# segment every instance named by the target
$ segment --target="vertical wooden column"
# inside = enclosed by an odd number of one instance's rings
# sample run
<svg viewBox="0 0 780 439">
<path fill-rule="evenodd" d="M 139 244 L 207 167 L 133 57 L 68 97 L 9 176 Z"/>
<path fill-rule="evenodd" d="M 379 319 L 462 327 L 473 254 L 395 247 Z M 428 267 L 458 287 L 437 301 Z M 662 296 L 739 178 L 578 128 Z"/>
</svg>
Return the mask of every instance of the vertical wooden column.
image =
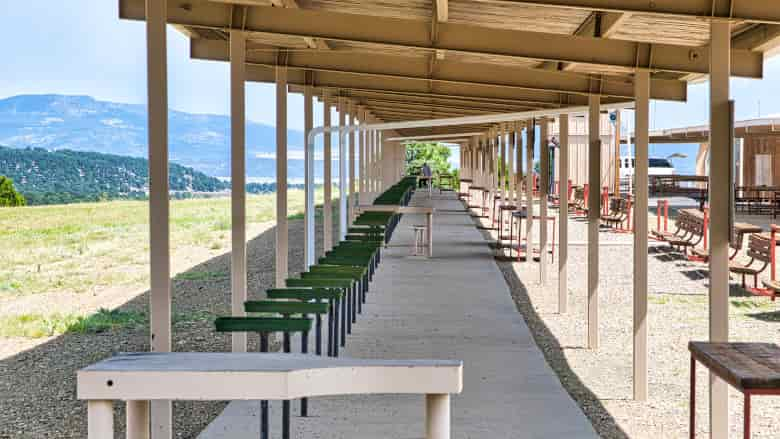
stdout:
<svg viewBox="0 0 780 439">
<path fill-rule="evenodd" d="M 507 152 L 508 188 L 508 194 L 507 198 L 509 203 L 514 203 L 519 204 L 515 197 L 515 184 L 514 180 L 516 173 L 514 167 L 515 145 L 515 132 L 514 128 L 511 124 L 507 131 Z"/>
<path fill-rule="evenodd" d="M 650 74 L 648 70 L 642 69 L 636 72 L 634 80 L 635 90 L 635 172 L 636 184 L 634 202 L 634 233 L 633 326 L 633 387 L 634 399 L 644 401 L 647 397 L 647 328 L 648 272 L 648 171 L 649 163 L 648 151 L 649 139 L 649 114 Z"/>
<path fill-rule="evenodd" d="M 332 211 L 332 188 L 333 184 L 332 179 L 332 135 L 329 131 L 325 131 L 323 142 L 323 161 L 324 165 L 323 180 L 323 247 L 325 252 L 330 251 L 333 247 L 333 242 L 332 237 L 333 229 L 332 220 L 333 216 Z M 330 96 L 326 90 L 323 96 L 323 125 L 326 130 L 331 127 L 331 105 Z"/>
<path fill-rule="evenodd" d="M 385 152 L 384 134 L 381 130 L 377 133 L 378 135 L 378 157 L 377 164 L 378 186 L 378 195 L 384 192 L 385 186 Z"/>
<path fill-rule="evenodd" d="M 148 134 L 150 229 L 150 324 L 151 350 L 155 352 L 169 352 L 171 348 L 171 298 L 170 275 L 169 192 L 168 157 L 168 133 L 167 52 L 166 30 L 167 12 L 167 0 L 146 0 L 146 6 Z M 169 439 L 172 435 L 172 413 L 170 401 L 154 401 L 151 406 L 152 437 L 156 439 Z"/>
<path fill-rule="evenodd" d="M 247 263 L 246 240 L 246 153 L 245 130 L 245 76 L 246 38 L 244 32 L 232 30 L 230 36 L 231 143 L 231 282 L 231 316 L 245 316 L 244 303 L 247 299 Z M 247 334 L 243 332 L 233 332 L 232 337 L 232 352 L 247 352 Z"/>
<path fill-rule="evenodd" d="M 562 314 L 567 312 L 568 301 L 568 200 L 569 162 L 569 114 L 564 114 L 559 116 L 559 139 L 560 143 L 559 152 L 559 197 L 560 201 L 559 208 L 559 241 L 558 268 L 559 272 L 558 283 L 558 312 Z"/>
<path fill-rule="evenodd" d="M 534 213 L 533 204 L 533 157 L 535 138 L 535 120 L 531 120 L 527 125 L 526 132 L 526 198 L 527 208 L 526 231 L 526 240 L 527 246 L 526 251 L 527 261 L 530 262 L 533 260 L 533 242 L 532 238 L 533 226 L 533 217 Z"/>
<path fill-rule="evenodd" d="M 141 400 L 130 400 L 126 402 L 126 439 L 150 439 L 149 401 Z M 113 409 L 109 413 L 113 419 Z"/>
<path fill-rule="evenodd" d="M 710 228 L 710 259 L 709 264 L 710 274 L 709 297 L 709 336 L 711 342 L 727 342 L 729 338 L 728 311 L 729 303 L 729 270 L 728 247 L 730 231 L 730 201 L 732 166 L 732 124 L 729 87 L 731 44 L 731 30 L 729 21 L 712 20 L 711 24 L 710 63 L 710 168 L 709 176 Z M 710 373 L 710 413 L 711 437 L 716 439 L 727 438 L 729 413 L 728 390 L 726 383 Z"/>
<path fill-rule="evenodd" d="M 365 203 L 365 164 L 366 142 L 368 134 L 366 131 L 361 130 L 358 135 L 358 181 L 358 192 L 356 204 L 360 205 Z M 366 115 L 365 110 L 360 109 L 358 113 L 359 120 L 359 124 L 362 125 L 366 123 Z"/>
<path fill-rule="evenodd" d="M 621 140 L 621 123 L 622 119 L 621 115 L 622 111 L 619 109 L 616 110 L 615 131 L 614 141 L 615 155 L 612 165 L 614 169 L 614 184 L 615 186 L 614 193 L 619 196 L 620 192 L 620 162 Z"/>
<path fill-rule="evenodd" d="M 353 130 L 349 135 L 349 147 L 348 158 L 349 178 L 348 217 L 348 223 L 351 223 L 354 213 L 355 193 L 356 185 L 355 181 L 356 173 L 355 161 L 356 159 L 355 138 L 355 133 Z M 348 108 L 348 122 L 351 127 L 355 127 L 356 123 L 355 107 L 353 103 L 349 101 Z"/>
<path fill-rule="evenodd" d="M 540 249 L 539 278 L 541 286 L 547 284 L 547 219 L 548 201 L 547 201 L 549 190 L 549 146 L 548 131 L 549 121 L 544 118 L 540 118 L 540 174 L 539 178 L 540 196 L 540 219 L 539 223 Z"/>
<path fill-rule="evenodd" d="M 308 142 L 309 136 L 313 128 L 313 87 L 307 84 L 304 88 L 304 127 L 305 167 L 305 211 L 304 238 L 305 246 L 304 250 L 305 264 L 305 269 L 314 264 L 316 259 L 315 218 L 315 175 L 314 171 L 315 153 L 315 149 L 309 147 Z"/>
<path fill-rule="evenodd" d="M 375 131 L 370 129 L 367 133 L 366 155 L 365 164 L 366 178 L 365 182 L 368 202 L 373 202 L 373 162 L 374 152 L 373 150 L 375 142 Z M 369 119 L 369 124 L 374 120 Z"/>
<path fill-rule="evenodd" d="M 282 66 L 276 66 L 276 178 L 277 188 L 276 199 L 277 203 L 276 210 L 276 284 L 277 288 L 285 287 L 285 280 L 288 274 L 288 231 L 287 208 L 287 68 Z"/>
<path fill-rule="evenodd" d="M 516 195 L 516 201 L 518 209 L 522 209 L 522 185 L 523 169 L 522 165 L 523 161 L 522 138 L 522 126 L 520 122 L 516 122 L 513 128 L 514 140 L 516 151 L 515 159 L 516 165 L 515 189 Z M 520 240 L 518 236 L 518 245 L 520 244 Z"/>
<path fill-rule="evenodd" d="M 340 97 L 338 102 L 339 124 L 340 131 L 338 136 L 339 162 L 339 241 L 345 238 L 347 227 L 347 201 L 348 197 L 347 182 L 348 175 L 347 160 L 347 147 L 346 143 L 347 137 L 343 129 L 346 125 L 347 115 L 347 102 L 344 98 Z"/>
<path fill-rule="evenodd" d="M 601 187 L 601 152 L 600 129 L 600 97 L 596 95 L 589 95 L 588 132 L 589 141 L 588 176 L 589 188 L 588 205 L 588 231 L 587 262 L 588 272 L 587 281 L 588 287 L 587 310 L 588 341 L 587 345 L 589 349 L 597 349 L 599 345 L 598 300 L 599 265 L 599 240 Z"/>
<path fill-rule="evenodd" d="M 499 131 L 499 142 L 501 149 L 501 162 L 503 170 L 500 184 L 502 192 L 502 201 L 504 205 L 511 201 L 508 195 L 510 191 L 507 185 L 507 180 L 510 173 L 510 167 L 511 163 L 508 154 L 509 148 L 506 139 L 507 132 L 504 125 L 502 125 Z M 498 227 L 501 227 L 500 223 Z"/>
</svg>

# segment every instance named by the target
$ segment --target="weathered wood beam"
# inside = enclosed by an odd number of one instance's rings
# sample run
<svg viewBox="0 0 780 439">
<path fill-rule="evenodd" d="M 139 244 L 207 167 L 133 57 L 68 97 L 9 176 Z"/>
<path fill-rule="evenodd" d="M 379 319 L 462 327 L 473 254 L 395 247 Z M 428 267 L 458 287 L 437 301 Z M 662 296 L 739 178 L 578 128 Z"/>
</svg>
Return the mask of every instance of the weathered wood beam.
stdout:
<svg viewBox="0 0 780 439">
<path fill-rule="evenodd" d="M 764 0 L 741 0 L 737 1 L 711 0 L 657 0 L 649 1 L 627 0 L 498 0 L 511 3 L 538 6 L 561 7 L 584 10 L 592 10 L 610 12 L 624 12 L 706 19 L 714 17 L 729 18 L 740 21 L 758 22 L 780 24 L 780 9 L 775 2 Z"/>
<path fill-rule="evenodd" d="M 479 84 L 535 90 L 587 95 L 595 90 L 592 79 L 583 74 L 547 71 L 542 72 L 537 69 L 519 68 L 496 65 L 485 68 L 485 64 L 469 63 L 445 59 L 437 61 L 433 72 L 430 59 L 380 54 L 355 53 L 334 50 L 321 52 L 317 51 L 290 52 L 284 61 L 288 69 L 297 69 L 365 75 L 378 78 L 425 81 L 428 91 L 432 92 L 437 83 L 468 84 Z M 218 40 L 192 39 L 190 47 L 192 58 L 227 61 L 230 42 Z M 654 99 L 685 101 L 687 94 L 687 83 L 675 80 L 653 80 L 652 87 Z M 629 80 L 604 79 L 596 86 L 601 96 L 634 99 L 634 84 Z M 248 53 L 247 64 L 273 66 L 278 62 L 274 52 L 269 50 L 256 50 Z"/>
<path fill-rule="evenodd" d="M 493 28 L 455 23 L 439 23 L 435 42 L 431 41 L 430 23 L 407 19 L 299 9 L 249 6 L 242 30 L 284 35 L 393 45 L 399 47 L 433 50 L 449 50 L 475 54 L 499 55 L 530 59 L 572 62 L 599 66 L 629 68 L 649 68 L 655 70 L 685 73 L 708 73 L 710 51 L 705 47 L 691 47 L 663 44 L 655 44 Z M 193 0 L 182 7 L 179 3 L 168 5 L 168 23 L 223 30 L 233 26 L 230 19 L 229 5 L 201 0 Z M 763 72 L 763 54 L 754 52 L 735 49 L 732 53 L 732 76 L 761 77 Z M 120 0 L 119 11 L 121 18 L 144 20 L 145 16 L 144 0 Z"/>
</svg>

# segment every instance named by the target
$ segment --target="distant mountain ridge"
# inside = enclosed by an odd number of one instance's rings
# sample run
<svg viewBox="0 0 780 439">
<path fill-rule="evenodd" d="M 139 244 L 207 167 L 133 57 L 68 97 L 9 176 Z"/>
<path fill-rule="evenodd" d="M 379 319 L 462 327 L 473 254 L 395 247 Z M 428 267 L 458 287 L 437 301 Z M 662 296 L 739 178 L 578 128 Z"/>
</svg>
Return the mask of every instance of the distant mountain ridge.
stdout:
<svg viewBox="0 0 780 439">
<path fill-rule="evenodd" d="M 91 152 L 64 150 L 50 152 L 41 148 L 10 148 L 0 146 L 0 174 L 11 178 L 17 190 L 22 193 L 31 205 L 68 203 L 82 201 L 96 201 L 102 199 L 129 198 L 145 198 L 148 193 L 148 160 L 141 158 Z M 169 167 L 169 187 L 174 194 L 179 193 L 184 196 L 189 196 L 193 193 L 227 191 L 231 184 L 186 167 L 172 163 Z"/>
<path fill-rule="evenodd" d="M 147 132 L 146 109 L 145 105 L 116 103 L 97 100 L 88 96 L 51 95 L 21 95 L 0 100 L 0 144 L 16 148 L 41 148 L 52 150 L 90 151 L 136 157 L 147 157 Z M 222 177 L 230 175 L 229 147 L 230 121 L 228 116 L 193 114 L 170 110 L 169 115 L 169 153 L 171 161 L 197 170 L 211 176 Z M 247 154 L 247 175 L 251 178 L 268 178 L 275 175 L 275 127 L 248 121 L 246 130 Z M 291 157 L 302 156 L 303 146 L 303 132 L 288 129 L 288 153 Z M 304 175 L 303 160 L 290 159 L 288 173 L 289 179 L 302 179 Z"/>
</svg>

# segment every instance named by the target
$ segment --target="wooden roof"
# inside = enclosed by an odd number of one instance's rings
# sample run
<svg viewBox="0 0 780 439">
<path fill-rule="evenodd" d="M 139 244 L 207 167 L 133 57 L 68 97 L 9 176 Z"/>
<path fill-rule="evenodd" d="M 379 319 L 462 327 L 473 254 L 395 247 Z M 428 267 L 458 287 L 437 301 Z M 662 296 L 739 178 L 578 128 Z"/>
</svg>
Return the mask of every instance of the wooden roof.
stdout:
<svg viewBox="0 0 780 439">
<path fill-rule="evenodd" d="M 685 83 L 708 73 L 709 18 L 730 16 L 733 30 L 732 75 L 760 78 L 762 71 L 762 53 L 776 49 L 780 40 L 780 13 L 760 0 L 741 0 L 729 11 L 701 11 L 699 0 L 665 2 L 650 10 L 631 0 L 181 0 L 168 0 L 168 20 L 192 39 L 192 57 L 227 61 L 230 30 L 246 31 L 250 81 L 273 81 L 274 66 L 281 63 L 306 74 L 292 75 L 291 90 L 298 91 L 305 84 L 345 97 L 378 120 L 395 121 L 584 105 L 588 94 L 600 94 L 604 103 L 633 100 L 633 71 L 638 67 L 652 70 L 651 97 L 657 99 L 685 100 Z M 144 19 L 144 0 L 119 0 L 122 18 Z"/>
</svg>

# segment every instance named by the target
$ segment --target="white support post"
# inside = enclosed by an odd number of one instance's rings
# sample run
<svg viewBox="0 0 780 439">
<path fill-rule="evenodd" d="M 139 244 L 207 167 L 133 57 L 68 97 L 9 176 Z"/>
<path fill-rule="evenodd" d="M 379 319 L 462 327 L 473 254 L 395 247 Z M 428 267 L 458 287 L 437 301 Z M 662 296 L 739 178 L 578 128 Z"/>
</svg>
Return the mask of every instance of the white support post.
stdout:
<svg viewBox="0 0 780 439">
<path fill-rule="evenodd" d="M 88 439 L 97 439 L 114 438 L 113 408 L 113 404 L 111 400 L 90 400 L 87 402 L 88 412 Z"/>
<path fill-rule="evenodd" d="M 532 240 L 534 210 L 533 205 L 533 155 L 535 139 L 535 121 L 531 120 L 527 125 L 526 132 L 526 202 L 527 206 L 526 227 L 526 261 L 530 263 L 533 259 L 533 238 Z"/>
<path fill-rule="evenodd" d="M 384 164 L 385 152 L 383 135 L 383 131 L 378 131 L 377 136 L 378 136 L 377 151 L 377 196 L 383 192 L 385 187 L 384 182 L 384 171 L 383 166 Z"/>
<path fill-rule="evenodd" d="M 139 400 L 130 400 L 126 402 L 126 439 L 149 439 L 150 435 L 149 404 L 149 401 Z"/>
<path fill-rule="evenodd" d="M 323 182 L 323 245 L 325 253 L 333 248 L 332 230 L 333 232 L 332 217 L 332 149 L 331 145 L 332 141 L 332 134 L 327 131 L 324 133 L 323 146 L 323 159 L 324 163 Z M 323 96 L 323 125 L 326 130 L 331 127 L 331 102 L 327 90 Z"/>
<path fill-rule="evenodd" d="M 428 394 L 426 397 L 426 439 L 450 439 L 451 420 L 450 401 L 450 394 Z"/>
<path fill-rule="evenodd" d="M 287 208 L 287 68 L 282 66 L 276 66 L 276 176 L 277 190 L 276 199 L 277 203 L 276 212 L 276 288 L 283 288 L 288 274 L 288 231 Z"/>
<path fill-rule="evenodd" d="M 634 203 L 634 255 L 633 342 L 633 388 L 634 400 L 643 401 L 647 399 L 647 340 L 648 258 L 648 176 L 649 158 L 648 154 L 649 136 L 649 116 L 650 72 L 642 68 L 635 73 L 635 173 L 636 183 Z"/>
<path fill-rule="evenodd" d="M 587 305 L 588 349 L 598 349 L 599 343 L 598 303 L 599 257 L 600 200 L 601 196 L 600 180 L 601 154 L 600 129 L 600 95 L 589 95 L 589 101 L 588 130 L 589 144 L 588 179 L 589 185 L 588 208 L 588 240 L 587 262 L 588 271 L 587 282 L 588 288 Z"/>
<path fill-rule="evenodd" d="M 508 155 L 508 145 L 506 139 L 506 128 L 502 125 L 499 131 L 499 142 L 501 150 L 501 157 L 502 171 L 500 185 L 502 192 L 502 201 L 505 206 L 510 201 L 511 201 L 508 195 L 510 191 L 507 185 L 507 176 L 510 175 L 509 169 L 510 167 L 510 163 Z M 500 229 L 502 226 L 500 223 L 499 225 Z"/>
<path fill-rule="evenodd" d="M 314 182 L 315 178 L 314 167 L 315 156 L 314 151 L 307 143 L 305 150 L 305 216 L 304 214 L 305 222 L 304 226 L 305 234 L 304 238 L 305 246 L 304 252 L 305 262 L 305 266 L 307 269 L 316 263 L 315 215 L 315 199 Z M 309 134 L 313 128 L 313 87 L 307 84 L 304 88 L 304 137 L 308 143 Z"/>
<path fill-rule="evenodd" d="M 347 228 L 347 215 L 348 205 L 347 200 L 348 196 L 347 185 L 347 164 L 348 156 L 347 158 L 346 135 L 341 129 L 338 136 L 339 162 L 339 240 L 345 239 Z M 338 113 L 339 111 L 339 127 L 342 128 L 346 126 L 346 111 L 347 107 L 345 98 L 339 98 Z"/>
<path fill-rule="evenodd" d="M 541 285 L 546 285 L 547 281 L 547 209 L 547 205 L 549 178 L 549 152 L 548 129 L 549 121 L 544 118 L 540 118 L 540 174 L 539 179 L 540 197 L 540 210 L 539 233 L 540 239 L 539 280 Z"/>
<path fill-rule="evenodd" d="M 559 182 L 559 242 L 558 267 L 559 271 L 558 284 L 558 292 L 559 296 L 558 305 L 558 311 L 561 315 L 567 312 L 568 302 L 568 198 L 569 164 L 569 115 L 566 114 L 559 116 Z"/>
<path fill-rule="evenodd" d="M 515 196 L 515 187 L 514 180 L 516 173 L 514 167 L 515 145 L 515 135 L 514 128 L 510 125 L 508 130 L 506 132 L 507 138 L 506 143 L 507 141 L 507 174 L 508 178 L 507 189 L 508 193 L 507 197 L 508 203 L 517 203 Z"/>
<path fill-rule="evenodd" d="M 370 129 L 367 133 L 366 143 L 365 174 L 366 172 L 365 181 L 365 188 L 367 195 L 366 202 L 373 202 L 373 160 L 374 154 L 373 150 L 375 139 L 375 131 Z"/>
<path fill-rule="evenodd" d="M 513 132 L 515 137 L 514 141 L 516 149 L 515 162 L 516 160 L 516 174 L 515 183 L 516 201 L 518 210 L 522 209 L 522 188 L 523 166 L 522 131 L 522 126 L 520 122 L 516 122 L 513 128 Z M 521 244 L 520 237 L 518 237 L 518 246 Z M 518 253 L 520 250 L 518 247 Z"/>
<path fill-rule="evenodd" d="M 349 135 L 349 195 L 348 222 L 351 223 L 354 218 L 354 213 L 356 182 L 355 183 L 356 173 L 356 169 L 355 162 L 356 158 L 355 137 L 355 133 L 353 130 Z M 350 102 L 349 107 L 349 125 L 352 126 L 356 125 L 355 105 Z"/>
<path fill-rule="evenodd" d="M 230 51 L 231 131 L 231 289 L 231 316 L 245 316 L 244 303 L 247 299 L 247 263 L 246 240 L 246 178 L 245 113 L 245 72 L 246 38 L 244 32 L 232 30 L 230 34 Z M 231 333 L 232 341 L 232 352 L 247 352 L 247 335 L 244 331 Z"/>
<path fill-rule="evenodd" d="M 731 42 L 731 24 L 727 21 L 713 20 L 711 24 L 710 63 L 710 168 L 709 192 L 710 210 L 710 244 L 709 321 L 709 336 L 711 342 L 727 342 L 729 338 L 728 313 L 729 301 L 729 246 L 731 208 L 730 201 L 732 166 L 732 126 L 729 89 Z M 710 418 L 711 438 L 724 439 L 729 436 L 728 421 L 729 417 L 728 386 L 724 381 L 710 373 Z"/>
<path fill-rule="evenodd" d="M 166 38 L 167 0 L 146 0 L 146 9 L 148 120 L 149 188 L 150 222 L 150 324 L 151 350 L 155 352 L 171 352 L 171 314 L 169 209 L 168 130 L 167 44 Z M 152 437 L 156 439 L 170 439 L 172 435 L 172 410 L 170 401 L 153 401 L 151 414 L 152 426 Z M 111 410 L 111 404 L 103 402 L 90 402 L 90 412 L 95 411 Z M 93 437 L 113 437 L 96 435 Z"/>
</svg>

